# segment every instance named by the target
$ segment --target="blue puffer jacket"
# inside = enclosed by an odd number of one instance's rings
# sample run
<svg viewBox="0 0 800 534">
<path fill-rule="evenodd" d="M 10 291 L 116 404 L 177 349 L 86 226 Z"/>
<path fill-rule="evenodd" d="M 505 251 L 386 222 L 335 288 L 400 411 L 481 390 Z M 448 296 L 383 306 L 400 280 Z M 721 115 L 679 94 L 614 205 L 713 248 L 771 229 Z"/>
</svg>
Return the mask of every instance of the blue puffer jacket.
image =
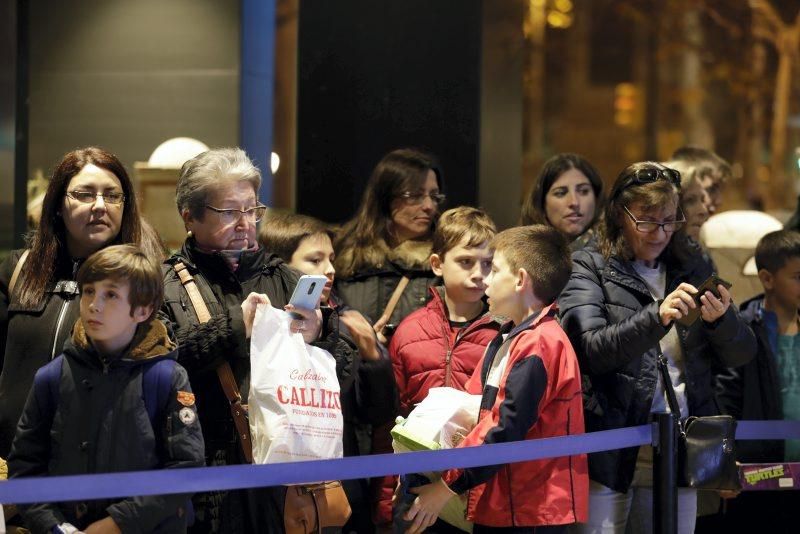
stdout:
<svg viewBox="0 0 800 534">
<path fill-rule="evenodd" d="M 586 410 L 586 431 L 595 431 L 647 424 L 658 378 L 656 360 L 659 342 L 669 330 L 661 325 L 658 309 L 661 301 L 654 301 L 647 287 L 629 262 L 613 256 L 607 261 L 595 247 L 573 253 L 573 270 L 570 280 L 559 298 L 562 326 L 569 335 L 578 356 L 582 372 L 590 385 L 590 393 L 600 409 Z M 714 396 L 712 365 L 735 366 L 745 364 L 756 352 L 756 339 L 733 305 L 723 317 L 711 325 L 698 319 L 689 329 L 676 324 L 684 357 L 689 415 L 712 415 L 720 413 Z M 590 454 L 589 464 L 590 478 L 618 492 L 627 492 L 633 477 L 639 447 Z M 666 295 L 684 281 L 699 286 L 711 273 L 711 267 L 698 255 L 681 264 L 666 258 L 667 272 Z"/>
</svg>

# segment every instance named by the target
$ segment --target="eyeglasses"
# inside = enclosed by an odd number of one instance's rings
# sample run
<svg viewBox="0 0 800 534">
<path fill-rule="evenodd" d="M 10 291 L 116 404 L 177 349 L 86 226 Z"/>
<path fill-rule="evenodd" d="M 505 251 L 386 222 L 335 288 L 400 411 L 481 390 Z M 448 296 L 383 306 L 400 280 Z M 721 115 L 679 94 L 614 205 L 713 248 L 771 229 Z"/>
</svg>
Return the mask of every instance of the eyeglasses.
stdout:
<svg viewBox="0 0 800 534">
<path fill-rule="evenodd" d="M 125 197 L 123 193 L 114 191 L 108 192 L 99 192 L 75 190 L 67 192 L 66 196 L 84 204 L 92 204 L 96 202 L 98 198 L 102 198 L 106 204 L 115 205 L 123 204 Z"/>
<path fill-rule="evenodd" d="M 681 186 L 681 176 L 679 171 L 667 167 L 661 168 L 649 167 L 647 168 L 639 169 L 628 175 L 624 181 L 614 191 L 612 198 L 616 197 L 625 189 L 635 184 L 642 184 L 653 183 L 661 180 L 670 181 L 679 191 Z"/>
<path fill-rule="evenodd" d="M 685 218 L 681 210 L 681 220 L 662 222 L 639 220 L 632 214 L 626 206 L 623 206 L 624 210 L 634 223 L 637 231 L 644 233 L 652 233 L 658 230 L 659 227 L 663 229 L 665 233 L 670 234 L 681 229 L 686 221 Z"/>
<path fill-rule="evenodd" d="M 221 222 L 225 224 L 230 224 L 236 222 L 243 216 L 250 222 L 259 222 L 265 215 L 267 207 L 262 205 L 256 206 L 245 210 L 233 209 L 221 209 L 209 205 L 205 205 L 206 208 L 216 212 Z"/>
<path fill-rule="evenodd" d="M 424 202 L 425 198 L 429 197 L 435 205 L 442 205 L 446 199 L 446 195 L 439 193 L 420 193 L 404 192 L 398 196 L 403 199 L 410 205 L 418 205 Z"/>
</svg>

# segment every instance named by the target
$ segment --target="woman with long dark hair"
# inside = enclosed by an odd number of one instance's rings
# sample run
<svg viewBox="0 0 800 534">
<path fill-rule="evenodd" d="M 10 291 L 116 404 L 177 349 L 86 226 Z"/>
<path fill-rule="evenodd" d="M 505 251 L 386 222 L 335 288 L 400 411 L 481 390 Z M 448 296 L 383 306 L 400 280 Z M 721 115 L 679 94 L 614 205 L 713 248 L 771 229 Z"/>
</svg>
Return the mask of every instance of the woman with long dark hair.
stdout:
<svg viewBox="0 0 800 534">
<path fill-rule="evenodd" d="M 142 231 L 132 183 L 124 167 L 117 157 L 101 148 L 89 147 L 67 152 L 54 171 L 44 198 L 39 226 L 29 237 L 27 251 L 16 250 L 0 268 L 0 354 L 4 355 L 0 377 L 0 457 L 8 454 L 22 409 L 37 369 L 59 354 L 64 343 L 78 317 L 78 289 L 74 278 L 79 266 L 93 252 L 112 244 L 130 243 L 141 244 Z M 14 277 L 13 289 L 8 289 Z"/>
<path fill-rule="evenodd" d="M 367 184 L 357 213 L 341 230 L 334 246 L 337 253 L 335 265 L 337 273 L 336 292 L 347 304 L 378 324 L 376 330 L 388 338 L 402 319 L 413 311 L 425 305 L 430 295 L 428 288 L 435 284 L 436 278 L 430 268 L 431 239 L 441 204 L 445 201 L 442 172 L 433 156 L 411 149 L 399 149 L 389 153 L 377 164 Z M 396 307 L 382 320 L 387 306 L 395 290 L 399 292 Z M 399 290 L 398 286 L 404 278 L 408 280 L 407 285 Z"/>
</svg>

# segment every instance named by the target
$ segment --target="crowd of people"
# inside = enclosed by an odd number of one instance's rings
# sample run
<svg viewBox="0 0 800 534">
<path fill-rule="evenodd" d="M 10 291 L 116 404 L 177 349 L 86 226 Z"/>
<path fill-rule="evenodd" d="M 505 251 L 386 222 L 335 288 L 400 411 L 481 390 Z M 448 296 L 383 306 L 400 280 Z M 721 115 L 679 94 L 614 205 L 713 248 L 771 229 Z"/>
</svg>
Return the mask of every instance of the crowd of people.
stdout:
<svg viewBox="0 0 800 534">
<path fill-rule="evenodd" d="M 800 234 L 789 229 L 765 235 L 754 255 L 764 294 L 739 305 L 723 284 L 700 294 L 697 289 L 716 269 L 699 239 L 701 226 L 719 208 L 730 165 L 710 150 L 684 146 L 668 162 L 637 162 L 623 169 L 607 193 L 599 173 L 583 156 L 565 153 L 548 160 L 522 204 L 520 226 L 499 232 L 488 214 L 475 206 L 445 207 L 445 174 L 434 156 L 412 149 L 393 150 L 376 164 L 354 218 L 337 228 L 301 214 L 272 214 L 258 201 L 262 175 L 240 148 L 212 149 L 184 163 L 176 189 L 176 204 L 188 235 L 179 252 L 166 253 L 156 230 L 140 217 L 133 185 L 120 160 L 104 149 L 90 147 L 69 152 L 55 169 L 44 198 L 39 225 L 0 268 L 0 457 L 7 459 L 10 478 L 238 464 L 250 462 L 250 437 L 245 416 L 250 377 L 250 340 L 257 306 L 266 304 L 293 312 L 290 330 L 335 357 L 344 422 L 343 449 L 347 456 L 392 452 L 390 431 L 397 415 L 407 416 L 433 387 L 451 387 L 482 397 L 476 425 L 458 446 L 475 446 L 636 426 L 669 409 L 665 389 L 674 389 L 682 417 L 727 414 L 740 419 L 797 419 L 800 415 Z M 643 446 L 512 464 L 450 470 L 415 484 L 396 477 L 342 482 L 353 513 L 342 532 L 462 532 L 437 517 L 448 501 L 461 498 L 474 533 L 637 533 L 653 531 L 653 447 Z M 3 507 L 8 529 L 47 533 L 189 532 L 200 533 L 291 532 L 285 520 L 285 486 L 195 494 Z M 679 533 L 710 532 L 732 525 L 758 525 L 767 514 L 776 528 L 789 531 L 796 492 L 738 494 L 678 489 Z M 739 448 L 741 462 L 798 461 L 800 445 L 791 441 Z M 324 275 L 328 280 L 317 309 L 290 306 L 289 297 L 302 274 Z M 658 358 L 668 362 L 669 388 L 659 379 Z"/>
</svg>

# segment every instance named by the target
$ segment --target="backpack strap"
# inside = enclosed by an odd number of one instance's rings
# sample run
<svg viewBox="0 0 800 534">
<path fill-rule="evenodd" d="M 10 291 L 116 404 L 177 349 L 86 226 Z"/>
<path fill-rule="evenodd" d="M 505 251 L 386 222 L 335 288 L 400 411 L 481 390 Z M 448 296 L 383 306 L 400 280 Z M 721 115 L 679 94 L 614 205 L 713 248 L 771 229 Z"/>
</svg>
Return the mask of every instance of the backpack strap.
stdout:
<svg viewBox="0 0 800 534">
<path fill-rule="evenodd" d="M 243 455 L 248 463 L 252 463 L 252 446 L 249 421 L 246 407 L 242 402 L 242 398 L 231 367 L 227 360 L 223 361 L 216 369 L 220 384 L 229 403 L 231 413 L 240 443 Z M 210 321 L 211 315 L 207 306 L 192 275 L 182 262 L 176 262 L 173 266 L 182 284 L 186 290 L 196 314 L 198 320 L 201 324 Z"/>
<path fill-rule="evenodd" d="M 159 360 L 146 366 L 142 375 L 142 384 L 143 398 L 151 425 L 155 431 L 158 416 L 166 410 L 169 400 L 173 375 L 175 367 L 176 361 L 168 358 Z"/>
<path fill-rule="evenodd" d="M 41 411 L 44 416 L 51 424 L 59 401 L 60 393 L 60 382 L 64 359 L 63 353 L 41 368 L 37 372 L 34 381 L 34 394 Z"/>
<path fill-rule="evenodd" d="M 9 298 L 16 284 L 18 277 L 31 249 L 25 249 L 21 255 L 12 273 L 9 283 L 8 288 Z"/>
</svg>

